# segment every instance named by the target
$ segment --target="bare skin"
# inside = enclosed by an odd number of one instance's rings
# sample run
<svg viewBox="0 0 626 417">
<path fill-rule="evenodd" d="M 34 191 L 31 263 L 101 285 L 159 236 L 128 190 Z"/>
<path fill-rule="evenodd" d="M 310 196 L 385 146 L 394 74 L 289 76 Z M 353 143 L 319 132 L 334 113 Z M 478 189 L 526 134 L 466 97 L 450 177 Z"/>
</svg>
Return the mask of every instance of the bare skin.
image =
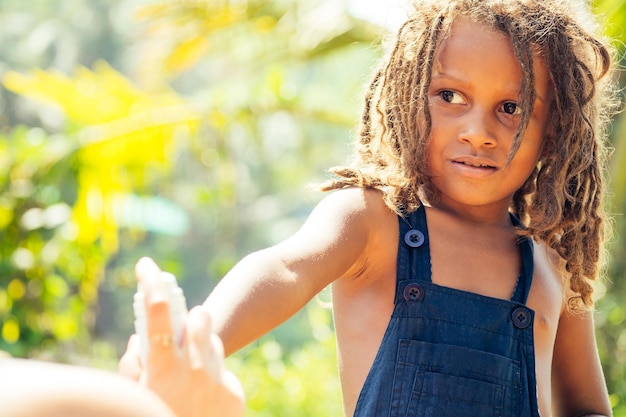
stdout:
<svg viewBox="0 0 626 417">
<path fill-rule="evenodd" d="M 224 341 L 227 355 L 254 340 L 299 310 L 324 285 L 318 280 L 333 281 L 333 308 L 336 330 L 345 417 L 353 414 L 357 399 L 381 342 L 393 308 L 397 246 L 399 235 L 397 217 L 384 205 L 378 192 L 353 189 L 334 193 L 322 202 L 295 237 L 263 252 L 264 265 L 274 265 L 267 269 L 258 262 L 258 254 L 245 258 L 213 292 L 206 304 L 215 318 L 215 326 Z M 544 246 L 535 244 L 535 271 L 528 304 L 535 312 L 535 349 L 540 413 L 555 416 L 610 415 L 610 408 L 596 348 L 591 313 L 573 315 L 564 309 L 564 294 L 559 275 Z M 486 257 L 493 245 L 493 230 L 487 230 L 472 223 L 464 224 L 465 230 L 473 234 L 472 245 L 464 245 L 449 233 L 449 215 L 435 208 L 427 208 L 433 267 L 433 282 L 500 298 L 510 298 L 519 266 L 519 252 L 514 242 L 511 228 L 499 232 L 509 244 Z M 289 254 L 301 251 L 319 251 L 319 258 L 300 262 Z M 317 247 L 319 233 L 334 236 L 330 250 Z M 439 271 L 445 270 L 463 272 L 464 281 L 449 281 Z M 330 215 L 343 220 L 344 233 L 334 234 Z M 470 266 L 466 262 L 450 263 L 448 253 L 463 253 L 463 259 L 474 259 Z M 508 265 L 508 274 L 494 274 L 488 262 Z M 240 297 L 249 297 L 243 304 L 228 302 Z M 301 292 L 291 290 L 302 280 Z M 263 277 L 262 282 L 257 279 L 260 271 Z M 318 271 L 328 265 L 324 274 Z M 340 278 L 332 279 L 339 272 Z"/>
<path fill-rule="evenodd" d="M 177 417 L 157 395 L 127 379 L 113 373 L 100 370 L 29 360 L 0 358 L 0 401 L 3 417 L 142 417 L 146 416 L 157 417 Z"/>
<path fill-rule="evenodd" d="M 552 90 L 547 71 L 540 58 L 535 56 L 536 100 L 533 114 L 520 148 L 510 164 L 506 162 L 519 121 L 518 107 L 521 73 L 508 39 L 488 27 L 466 21 L 455 22 L 451 36 L 439 47 L 429 93 L 433 127 L 429 145 L 429 164 L 440 198 L 427 208 L 433 278 L 433 283 L 502 299 L 510 299 L 520 268 L 520 257 L 508 211 L 512 196 L 530 174 L 541 155 L 545 130 L 550 113 Z M 393 308 L 399 230 L 397 216 L 383 204 L 380 191 L 348 189 L 330 194 L 318 205 L 302 228 L 292 237 L 277 245 L 244 258 L 220 283 L 206 301 L 227 355 L 248 344 L 290 317 L 327 285 L 332 284 L 334 317 L 336 327 L 345 416 L 352 416 L 360 392 L 380 344 Z M 557 258 L 540 243 L 536 243 L 534 278 L 527 305 L 535 311 L 534 329 L 537 384 L 540 413 L 544 416 L 610 415 L 611 411 L 596 347 L 591 313 L 570 314 L 565 307 L 564 277 Z"/>
<path fill-rule="evenodd" d="M 159 277 L 161 270 L 150 258 L 142 258 L 136 265 L 136 275 L 143 289 L 147 315 L 148 351 L 145 366 L 142 361 L 140 342 L 137 336 L 131 338 L 126 352 L 119 362 L 119 372 L 135 381 L 160 397 L 178 417 L 207 417 L 220 416 L 237 417 L 245 415 L 245 407 L 242 388 L 235 376 L 224 369 L 222 343 L 212 331 L 211 317 L 206 310 L 198 306 L 190 309 L 185 322 L 185 336 L 180 346 L 162 342 L 163 335 L 171 337 L 172 332 L 167 291 Z"/>
<path fill-rule="evenodd" d="M 160 271 L 154 262 L 147 258 L 139 261 L 136 271 L 145 291 L 148 328 L 150 343 L 147 368 L 142 368 L 137 337 L 131 338 L 128 350 L 120 362 L 121 373 L 139 382 L 102 370 L 6 357 L 0 351 L 0 408 L 2 417 L 196 417 L 236 417 L 244 415 L 245 409 L 242 389 L 238 381 L 224 367 L 221 342 L 211 330 L 211 318 L 202 308 L 196 307 L 189 312 L 186 323 L 185 338 L 178 348 L 161 342 L 163 335 L 171 335 L 172 330 L 169 321 L 167 293 L 159 277 Z"/>
<path fill-rule="evenodd" d="M 561 280 L 543 245 L 536 245 L 534 253 L 535 271 L 528 304 L 536 313 L 534 330 L 537 380 L 541 415 L 550 415 L 551 403 L 557 407 L 570 406 L 574 410 L 554 409 L 552 416 L 582 415 L 577 410 L 602 412 L 606 415 L 610 415 L 602 373 L 595 348 L 593 329 L 590 315 L 572 316 L 564 310 Z M 396 254 L 394 250 L 371 253 L 366 263 L 386 270 L 371 275 L 362 273 L 344 276 L 333 283 L 333 303 L 346 416 L 352 415 L 361 389 L 376 354 L 393 308 Z M 488 229 L 472 223 L 456 224 L 458 233 L 451 233 L 450 216 L 433 207 L 427 209 L 434 283 L 497 298 L 508 299 L 512 293 L 519 270 L 519 250 L 516 246 L 511 229 Z M 380 205 L 376 221 L 381 246 L 396 249 L 399 236 L 396 216 Z M 557 341 L 557 329 L 561 339 L 581 341 L 579 357 L 574 351 L 561 353 L 561 358 L 555 358 L 555 363 L 583 365 L 583 369 L 565 368 L 552 371 L 553 356 L 560 351 Z M 576 377 L 578 382 L 552 396 L 552 384 L 557 387 L 562 379 L 573 382 Z M 578 405 L 573 404 L 579 397 L 572 392 L 585 393 L 589 403 Z M 363 198 L 375 206 L 379 198 L 366 192 Z M 472 260 L 472 262 L 449 262 L 450 259 Z M 497 241 L 509 243 L 495 248 Z M 502 239 L 494 240 L 494 234 L 500 234 Z M 591 358 L 581 364 L 581 357 Z M 575 371 L 575 375 L 564 375 Z M 558 377 L 562 372 L 565 378 Z"/>
</svg>

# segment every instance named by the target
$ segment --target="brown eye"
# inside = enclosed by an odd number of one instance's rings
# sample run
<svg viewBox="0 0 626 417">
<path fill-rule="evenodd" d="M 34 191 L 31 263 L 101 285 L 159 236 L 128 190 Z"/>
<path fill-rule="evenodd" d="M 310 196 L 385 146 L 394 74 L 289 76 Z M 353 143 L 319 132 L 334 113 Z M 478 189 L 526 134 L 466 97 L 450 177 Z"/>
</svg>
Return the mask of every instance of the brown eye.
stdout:
<svg viewBox="0 0 626 417">
<path fill-rule="evenodd" d="M 443 90 L 445 91 L 440 92 L 440 95 L 444 101 L 448 102 L 452 102 L 453 98 L 454 98 L 454 94 L 453 92 L 448 90 Z"/>
<path fill-rule="evenodd" d="M 464 101 L 461 95 L 451 90 L 441 90 L 438 94 L 445 102 L 453 104 L 464 104 Z"/>
<path fill-rule="evenodd" d="M 516 103 L 512 102 L 507 102 L 503 104 L 502 108 L 503 112 L 510 115 L 514 115 L 519 114 L 521 109 L 520 108 Z"/>
</svg>

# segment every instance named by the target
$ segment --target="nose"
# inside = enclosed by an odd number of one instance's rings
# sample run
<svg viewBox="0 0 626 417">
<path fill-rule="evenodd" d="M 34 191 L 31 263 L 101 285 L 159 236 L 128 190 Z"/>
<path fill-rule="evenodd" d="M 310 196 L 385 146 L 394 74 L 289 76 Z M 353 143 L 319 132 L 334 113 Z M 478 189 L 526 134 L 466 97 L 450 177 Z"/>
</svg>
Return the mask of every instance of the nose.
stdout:
<svg viewBox="0 0 626 417">
<path fill-rule="evenodd" d="M 496 129 L 492 120 L 494 116 L 487 111 L 478 107 L 475 107 L 465 114 L 465 120 L 462 121 L 462 126 L 459 132 L 458 141 L 469 144 L 476 148 L 485 147 L 493 148 L 497 145 Z"/>
</svg>

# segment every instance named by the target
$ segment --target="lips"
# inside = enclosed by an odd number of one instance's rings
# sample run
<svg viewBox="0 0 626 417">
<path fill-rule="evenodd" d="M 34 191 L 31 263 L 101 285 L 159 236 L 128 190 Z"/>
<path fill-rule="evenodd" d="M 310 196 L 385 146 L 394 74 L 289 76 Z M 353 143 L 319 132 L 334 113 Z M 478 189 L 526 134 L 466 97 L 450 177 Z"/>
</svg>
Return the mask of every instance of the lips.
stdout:
<svg viewBox="0 0 626 417">
<path fill-rule="evenodd" d="M 494 161 L 488 158 L 469 156 L 462 156 L 460 157 L 456 157 L 449 160 L 455 174 L 462 178 L 472 181 L 479 180 L 485 180 L 490 178 L 500 170 L 499 165 Z"/>
<path fill-rule="evenodd" d="M 487 158 L 471 156 L 463 156 L 459 157 L 453 158 L 451 160 L 452 163 L 461 165 L 466 166 L 472 168 L 485 169 L 494 170 L 498 169 L 498 165 L 492 160 Z"/>
</svg>

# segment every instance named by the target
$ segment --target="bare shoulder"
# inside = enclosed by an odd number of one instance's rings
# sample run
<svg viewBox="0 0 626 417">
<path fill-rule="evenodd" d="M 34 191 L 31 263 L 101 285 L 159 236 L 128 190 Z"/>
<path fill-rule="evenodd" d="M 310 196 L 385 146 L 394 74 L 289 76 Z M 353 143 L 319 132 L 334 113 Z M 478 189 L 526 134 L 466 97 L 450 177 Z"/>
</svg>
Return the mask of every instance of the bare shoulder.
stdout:
<svg viewBox="0 0 626 417">
<path fill-rule="evenodd" d="M 351 220 L 357 221 L 366 219 L 370 217 L 382 216 L 390 210 L 384 203 L 381 191 L 373 189 L 366 189 L 353 187 L 334 191 L 328 194 L 317 206 L 315 210 L 330 210 L 336 214 L 342 221 Z"/>
<path fill-rule="evenodd" d="M 346 250 L 355 249 L 360 252 L 374 239 L 379 229 L 379 222 L 384 220 L 392 211 L 384 204 L 381 192 L 377 190 L 356 188 L 347 188 L 332 192 L 319 202 L 299 232 L 294 235 L 294 239 L 285 243 L 290 245 L 296 242 L 316 242 L 326 250 L 330 248 Z"/>
<path fill-rule="evenodd" d="M 396 239 L 397 227 L 397 218 L 393 211 L 389 209 L 384 202 L 381 190 L 348 188 L 330 194 L 319 203 L 312 214 L 310 219 L 316 225 L 320 219 L 324 224 L 319 224 L 316 230 L 332 230 L 338 245 L 353 253 L 355 261 L 343 277 L 348 277 L 360 274 L 366 264 L 371 265 L 373 257 L 380 256 L 380 247 L 392 247 Z"/>
<path fill-rule="evenodd" d="M 553 249 L 547 246 L 544 242 L 535 243 L 534 263 L 535 261 L 535 278 L 541 284 L 546 285 L 550 285 L 555 293 L 558 289 L 561 299 L 561 313 L 566 313 L 568 309 L 568 301 L 577 295 L 570 289 L 570 275 L 566 269 L 566 261 Z"/>
<path fill-rule="evenodd" d="M 566 302 L 565 287 L 566 277 L 563 263 L 561 259 L 555 251 L 542 242 L 535 242 L 534 247 L 534 267 L 533 282 L 529 296 L 528 305 L 536 311 L 536 324 L 538 332 L 545 331 L 549 341 L 553 339 L 561 316 L 565 308 Z"/>
<path fill-rule="evenodd" d="M 313 295 L 329 284 L 340 278 L 357 274 L 379 243 L 382 224 L 392 211 L 385 205 L 380 191 L 356 188 L 346 188 L 329 193 L 317 204 L 301 228 L 294 234 L 284 241 L 263 251 L 263 255 L 280 260 L 281 264 L 286 266 L 294 280 L 306 286 L 306 296 Z"/>
<path fill-rule="evenodd" d="M 348 255 L 343 258 L 351 259 L 350 266 L 337 275 L 334 290 L 335 296 L 350 294 L 347 298 L 353 301 L 359 298 L 358 294 L 372 292 L 379 296 L 383 291 L 381 287 L 388 288 L 388 277 L 395 277 L 395 273 L 399 227 L 397 214 L 384 203 L 382 190 L 350 188 L 339 191 L 328 196 L 323 204 L 329 204 L 338 211 L 336 230 L 345 229 L 344 234 L 339 236 L 343 246 Z"/>
<path fill-rule="evenodd" d="M 541 286 L 543 290 L 549 289 L 549 295 L 553 298 L 553 302 L 559 301 L 559 309 L 564 307 L 567 276 L 565 269 L 565 264 L 563 260 L 556 251 L 549 247 L 543 242 L 534 242 L 534 279 L 533 283 Z"/>
</svg>

